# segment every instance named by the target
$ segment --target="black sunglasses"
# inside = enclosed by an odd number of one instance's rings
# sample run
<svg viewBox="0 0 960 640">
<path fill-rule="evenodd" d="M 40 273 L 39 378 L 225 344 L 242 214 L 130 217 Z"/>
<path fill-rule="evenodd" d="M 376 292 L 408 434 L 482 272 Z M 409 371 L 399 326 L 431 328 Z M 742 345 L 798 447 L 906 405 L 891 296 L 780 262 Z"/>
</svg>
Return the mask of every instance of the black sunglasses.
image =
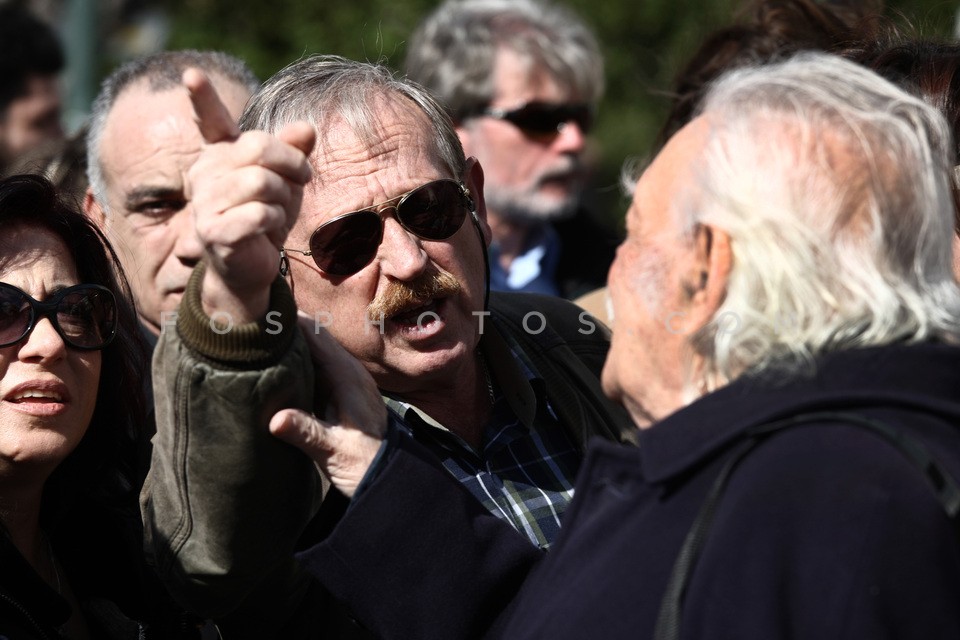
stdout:
<svg viewBox="0 0 960 640">
<path fill-rule="evenodd" d="M 293 251 L 312 258 L 319 268 L 329 275 L 348 276 L 360 271 L 374 259 L 382 239 L 384 222 L 382 216 L 385 211 L 393 210 L 397 220 L 404 229 L 422 239 L 431 240 L 444 240 L 456 233 L 462 225 L 468 211 L 472 211 L 473 203 L 468 190 L 462 183 L 447 178 L 429 182 L 406 193 L 366 209 L 339 215 L 319 226 L 310 237 L 308 251 L 285 248 L 281 251 Z M 281 254 L 281 272 L 286 258 Z"/>
<path fill-rule="evenodd" d="M 103 286 L 92 284 L 79 284 L 60 290 L 45 301 L 38 301 L 17 287 L 0 282 L 0 347 L 10 346 L 27 338 L 41 318 L 49 318 L 56 331 L 68 346 L 82 350 L 99 350 L 108 345 L 114 337 L 117 329 L 117 313 L 116 300 L 112 292 Z"/>
<path fill-rule="evenodd" d="M 589 106 L 585 104 L 561 104 L 541 102 L 530 102 L 518 108 L 510 110 L 492 107 L 486 108 L 479 113 L 486 116 L 507 121 L 526 133 L 538 136 L 552 136 L 560 132 L 567 123 L 574 122 L 584 134 L 588 133 L 593 123 L 593 114 Z"/>
</svg>

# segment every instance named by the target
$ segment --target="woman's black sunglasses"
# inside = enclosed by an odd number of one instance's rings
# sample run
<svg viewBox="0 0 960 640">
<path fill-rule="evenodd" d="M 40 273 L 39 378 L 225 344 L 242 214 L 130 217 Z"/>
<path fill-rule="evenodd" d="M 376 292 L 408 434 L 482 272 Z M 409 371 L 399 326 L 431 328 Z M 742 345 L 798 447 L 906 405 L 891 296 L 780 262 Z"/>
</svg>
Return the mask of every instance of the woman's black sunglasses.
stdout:
<svg viewBox="0 0 960 640">
<path fill-rule="evenodd" d="M 336 276 L 347 276 L 358 272 L 371 262 L 376 255 L 383 233 L 383 213 L 392 209 L 401 227 L 420 238 L 428 240 L 444 240 L 456 233 L 462 225 L 468 212 L 474 208 L 468 189 L 461 183 L 447 178 L 429 182 L 406 193 L 366 209 L 347 213 L 334 217 L 318 227 L 309 238 L 309 250 L 283 249 L 311 257 L 323 272 Z"/>
<path fill-rule="evenodd" d="M 56 331 L 68 346 L 82 350 L 99 350 L 108 345 L 114 337 L 117 329 L 117 310 L 115 297 L 109 289 L 95 284 L 79 284 L 61 290 L 43 301 L 38 301 L 17 287 L 0 282 L 0 347 L 10 346 L 26 339 L 41 318 L 49 318 Z"/>
</svg>

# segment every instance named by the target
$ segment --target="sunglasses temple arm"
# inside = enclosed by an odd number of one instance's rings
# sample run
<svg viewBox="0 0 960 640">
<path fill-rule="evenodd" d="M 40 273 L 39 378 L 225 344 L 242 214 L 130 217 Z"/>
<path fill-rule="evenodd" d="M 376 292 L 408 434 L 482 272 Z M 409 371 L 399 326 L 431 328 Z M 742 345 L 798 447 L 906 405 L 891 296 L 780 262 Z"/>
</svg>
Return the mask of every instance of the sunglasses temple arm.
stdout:
<svg viewBox="0 0 960 640">
<path fill-rule="evenodd" d="M 490 268 L 489 257 L 483 232 L 479 220 L 475 211 L 471 211 L 471 219 L 478 234 L 478 239 L 481 246 L 481 251 L 484 262 L 485 274 L 484 311 L 489 311 L 490 281 Z"/>
</svg>

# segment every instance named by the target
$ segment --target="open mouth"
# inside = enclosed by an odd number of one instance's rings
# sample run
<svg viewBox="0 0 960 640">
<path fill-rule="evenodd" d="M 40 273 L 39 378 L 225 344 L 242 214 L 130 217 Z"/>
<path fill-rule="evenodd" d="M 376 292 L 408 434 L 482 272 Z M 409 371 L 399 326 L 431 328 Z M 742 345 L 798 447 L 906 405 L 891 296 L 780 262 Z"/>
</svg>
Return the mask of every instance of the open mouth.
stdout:
<svg viewBox="0 0 960 640">
<path fill-rule="evenodd" d="M 425 326 L 428 324 L 439 320 L 439 310 L 444 300 L 440 300 L 431 300 L 423 304 L 403 310 L 391 316 L 389 321 L 402 326 Z"/>
<path fill-rule="evenodd" d="M 13 395 L 8 400 L 15 403 L 30 402 L 34 402 L 43 403 L 54 402 L 58 403 L 63 402 L 62 396 L 56 392 L 35 390 L 29 390 Z"/>
<path fill-rule="evenodd" d="M 440 332 L 445 325 L 443 311 L 446 298 L 431 299 L 424 303 L 409 307 L 389 317 L 389 325 L 395 331 L 405 335 L 408 339 L 419 338 L 427 338 Z"/>
<path fill-rule="evenodd" d="M 69 395 L 61 385 L 41 384 L 35 385 L 23 385 L 6 394 L 3 400 L 20 412 L 36 416 L 55 416 L 65 411 L 69 402 Z"/>
</svg>

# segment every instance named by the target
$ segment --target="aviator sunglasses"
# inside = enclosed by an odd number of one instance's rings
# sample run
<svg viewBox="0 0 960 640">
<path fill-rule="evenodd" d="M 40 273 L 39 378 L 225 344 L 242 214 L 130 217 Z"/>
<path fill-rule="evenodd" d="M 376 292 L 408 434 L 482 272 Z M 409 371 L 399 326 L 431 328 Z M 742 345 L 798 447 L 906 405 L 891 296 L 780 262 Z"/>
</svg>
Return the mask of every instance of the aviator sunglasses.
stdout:
<svg viewBox="0 0 960 640">
<path fill-rule="evenodd" d="M 590 107 L 585 104 L 563 104 L 540 102 L 535 101 L 523 105 L 515 109 L 509 110 L 492 107 L 488 107 L 481 111 L 480 115 L 507 121 L 526 133 L 537 136 L 555 135 L 561 131 L 567 123 L 575 122 L 583 134 L 588 133 L 592 126 L 593 116 Z"/>
<path fill-rule="evenodd" d="M 20 342 L 28 336 L 42 318 L 49 318 L 56 331 L 68 346 L 81 350 L 99 350 L 108 345 L 114 337 L 117 329 L 117 315 L 116 300 L 112 292 L 103 286 L 92 284 L 79 284 L 61 290 L 43 301 L 38 301 L 17 287 L 0 282 L 0 347 L 6 347 Z"/>
<path fill-rule="evenodd" d="M 293 252 L 312 257 L 317 266 L 325 273 L 336 276 L 347 276 L 358 272 L 370 263 L 375 257 L 382 239 L 384 226 L 383 213 L 392 210 L 401 227 L 419 238 L 427 240 L 445 240 L 459 230 L 473 205 L 468 189 L 461 183 L 450 179 L 441 179 L 429 182 L 406 193 L 368 208 L 339 215 L 321 225 L 311 234 L 308 251 L 285 248 L 281 251 Z"/>
</svg>

